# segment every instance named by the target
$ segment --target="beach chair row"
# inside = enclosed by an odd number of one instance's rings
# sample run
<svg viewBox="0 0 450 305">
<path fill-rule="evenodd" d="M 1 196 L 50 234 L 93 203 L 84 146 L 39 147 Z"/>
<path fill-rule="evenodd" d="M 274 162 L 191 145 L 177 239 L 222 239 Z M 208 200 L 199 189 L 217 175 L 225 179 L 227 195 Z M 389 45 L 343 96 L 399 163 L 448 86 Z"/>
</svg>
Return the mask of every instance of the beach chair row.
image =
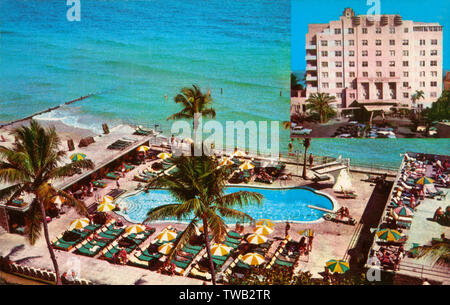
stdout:
<svg viewBox="0 0 450 305">
<path fill-rule="evenodd" d="M 89 236 L 90 236 L 97 230 L 102 226 L 98 225 L 94 224 L 95 225 L 89 225 L 83 228 L 83 231 L 76 229 L 68 230 L 61 233 L 53 239 L 51 243 L 53 247 L 54 248 L 60 250 L 66 251 L 70 251 L 70 250 Z M 72 241 L 66 241 L 64 238 L 64 234 L 67 232 L 71 232 L 79 235 L 80 237 L 79 239 Z"/>
</svg>

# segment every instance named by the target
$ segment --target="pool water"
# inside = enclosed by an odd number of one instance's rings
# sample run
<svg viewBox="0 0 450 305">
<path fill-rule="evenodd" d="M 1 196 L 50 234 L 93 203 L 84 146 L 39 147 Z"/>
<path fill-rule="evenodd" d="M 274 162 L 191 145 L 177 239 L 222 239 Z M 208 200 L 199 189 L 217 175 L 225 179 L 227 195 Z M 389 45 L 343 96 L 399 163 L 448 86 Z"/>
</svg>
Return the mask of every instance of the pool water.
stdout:
<svg viewBox="0 0 450 305">
<path fill-rule="evenodd" d="M 254 219 L 267 218 L 276 221 L 312 222 L 322 218 L 325 212 L 318 210 L 309 208 L 308 205 L 312 205 L 330 210 L 333 210 L 333 201 L 329 196 L 321 193 L 317 193 L 314 189 L 308 188 L 274 189 L 268 189 L 244 187 L 228 187 L 225 192 L 227 194 L 238 191 L 253 191 L 264 195 L 262 207 L 258 207 L 256 204 L 243 208 L 236 208 L 252 216 Z M 176 203 L 176 201 L 167 190 L 152 190 L 147 193 L 142 192 L 122 199 L 118 201 L 119 207 L 127 206 L 127 214 L 119 212 L 119 215 L 123 216 L 129 221 L 135 223 L 141 223 L 145 220 L 148 210 L 165 204 Z M 235 223 L 236 220 L 226 219 L 226 223 Z M 184 221 L 190 221 L 190 219 L 184 219 Z M 174 220 L 169 218 L 164 220 Z"/>
</svg>

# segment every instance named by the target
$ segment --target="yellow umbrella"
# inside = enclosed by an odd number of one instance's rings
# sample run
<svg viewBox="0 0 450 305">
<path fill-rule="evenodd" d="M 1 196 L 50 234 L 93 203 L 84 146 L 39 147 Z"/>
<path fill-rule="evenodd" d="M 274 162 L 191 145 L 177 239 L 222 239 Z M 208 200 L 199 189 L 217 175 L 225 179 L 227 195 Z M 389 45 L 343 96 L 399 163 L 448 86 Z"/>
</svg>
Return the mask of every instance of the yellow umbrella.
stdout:
<svg viewBox="0 0 450 305">
<path fill-rule="evenodd" d="M 216 243 L 211 247 L 211 251 L 212 255 L 217 256 L 222 256 L 227 255 L 230 251 L 231 249 L 232 248 L 223 244 L 217 243 Z"/>
<path fill-rule="evenodd" d="M 174 247 L 174 244 L 172 243 L 166 243 L 158 247 L 158 252 L 166 255 L 169 254 Z"/>
<path fill-rule="evenodd" d="M 112 211 L 115 207 L 115 205 L 111 203 L 107 202 L 100 204 L 97 209 L 98 211 L 103 212 L 107 212 Z"/>
<path fill-rule="evenodd" d="M 142 145 L 138 147 L 137 151 L 140 152 L 147 152 L 150 148 L 151 147 L 144 145 Z"/>
<path fill-rule="evenodd" d="M 242 157 L 246 156 L 245 152 L 238 150 L 233 154 L 233 155 L 237 157 Z"/>
<path fill-rule="evenodd" d="M 256 222 L 256 224 L 257 226 L 262 225 L 267 226 L 272 228 L 274 227 L 274 223 L 271 220 L 267 219 L 261 219 Z"/>
<path fill-rule="evenodd" d="M 145 231 L 145 227 L 143 225 L 135 224 L 136 225 L 132 225 L 126 228 L 126 232 L 130 234 L 137 233 L 139 233 Z"/>
<path fill-rule="evenodd" d="M 157 157 L 164 160 L 172 157 L 172 154 L 168 153 L 161 153 L 157 155 Z"/>
<path fill-rule="evenodd" d="M 258 234 L 252 234 L 247 237 L 247 241 L 252 244 L 261 244 L 266 242 L 268 238 L 266 236 Z"/>
<path fill-rule="evenodd" d="M 300 230 L 298 233 L 303 236 L 308 237 L 310 237 L 314 235 L 314 231 L 310 229 L 303 229 L 305 230 Z"/>
<path fill-rule="evenodd" d="M 90 224 L 90 220 L 87 218 L 79 218 L 81 219 L 77 219 L 71 222 L 70 225 L 69 230 L 78 229 L 80 229 Z"/>
<path fill-rule="evenodd" d="M 245 162 L 239 166 L 239 169 L 242 170 L 246 170 L 253 169 L 255 166 L 253 164 L 252 165 L 250 161 L 247 161 Z"/>
<path fill-rule="evenodd" d="M 249 265 L 259 265 L 265 262 L 265 261 L 264 257 L 260 254 L 256 253 L 249 253 L 245 255 L 244 255 L 241 260 L 245 263 Z"/>
<path fill-rule="evenodd" d="M 271 234 L 274 230 L 270 227 L 265 225 L 258 225 L 260 226 L 256 226 L 256 229 L 255 227 L 254 231 L 256 234 L 265 235 Z"/>
<path fill-rule="evenodd" d="M 234 164 L 234 162 L 228 158 L 224 158 L 219 164 L 219 166 L 232 165 Z"/>
<path fill-rule="evenodd" d="M 157 236 L 157 238 L 159 242 L 170 241 L 176 238 L 177 237 L 177 233 L 173 231 L 169 230 L 165 230 Z"/>
<path fill-rule="evenodd" d="M 101 201 L 100 204 L 108 203 L 112 203 L 114 200 L 114 198 L 108 195 L 104 195 L 106 196 L 103 196 Z"/>
<path fill-rule="evenodd" d="M 350 269 L 349 264 L 348 262 L 342 260 L 338 260 L 332 259 L 326 263 L 326 266 L 331 272 L 336 273 L 344 273 Z"/>
</svg>

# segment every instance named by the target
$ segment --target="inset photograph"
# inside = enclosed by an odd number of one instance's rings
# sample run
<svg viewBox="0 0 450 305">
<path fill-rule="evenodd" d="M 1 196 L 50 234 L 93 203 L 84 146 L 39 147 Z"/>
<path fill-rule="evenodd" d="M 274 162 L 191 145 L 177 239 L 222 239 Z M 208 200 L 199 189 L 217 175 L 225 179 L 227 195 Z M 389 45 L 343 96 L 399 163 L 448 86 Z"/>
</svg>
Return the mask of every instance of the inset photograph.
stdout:
<svg viewBox="0 0 450 305">
<path fill-rule="evenodd" d="M 302 0 L 292 0 L 292 35 L 291 110 L 291 137 L 355 138 L 450 138 L 450 111 L 449 107 L 450 91 L 450 74 L 446 59 L 448 52 L 444 42 L 449 40 L 449 33 L 445 26 L 448 21 L 443 12 L 450 10 L 450 2 L 434 1 L 426 5 L 418 1 L 376 1 L 370 6 L 364 1 L 318 1 L 313 3 Z"/>
</svg>

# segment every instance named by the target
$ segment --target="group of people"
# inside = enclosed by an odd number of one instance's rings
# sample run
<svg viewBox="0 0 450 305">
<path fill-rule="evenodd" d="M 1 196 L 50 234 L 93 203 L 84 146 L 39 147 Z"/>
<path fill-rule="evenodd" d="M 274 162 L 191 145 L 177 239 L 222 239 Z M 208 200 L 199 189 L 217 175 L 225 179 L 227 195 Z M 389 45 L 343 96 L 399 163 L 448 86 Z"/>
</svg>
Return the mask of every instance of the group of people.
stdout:
<svg viewBox="0 0 450 305">
<path fill-rule="evenodd" d="M 336 214 L 339 219 L 342 219 L 346 217 L 349 218 L 351 218 L 349 211 L 349 209 L 347 207 L 343 206 L 337 210 Z"/>
<path fill-rule="evenodd" d="M 384 265 L 392 266 L 394 270 L 397 270 L 399 265 L 405 254 L 405 252 L 403 244 L 396 249 L 397 250 L 391 251 L 385 247 L 381 247 L 378 252 L 377 250 L 376 256 L 380 263 Z"/>
</svg>

